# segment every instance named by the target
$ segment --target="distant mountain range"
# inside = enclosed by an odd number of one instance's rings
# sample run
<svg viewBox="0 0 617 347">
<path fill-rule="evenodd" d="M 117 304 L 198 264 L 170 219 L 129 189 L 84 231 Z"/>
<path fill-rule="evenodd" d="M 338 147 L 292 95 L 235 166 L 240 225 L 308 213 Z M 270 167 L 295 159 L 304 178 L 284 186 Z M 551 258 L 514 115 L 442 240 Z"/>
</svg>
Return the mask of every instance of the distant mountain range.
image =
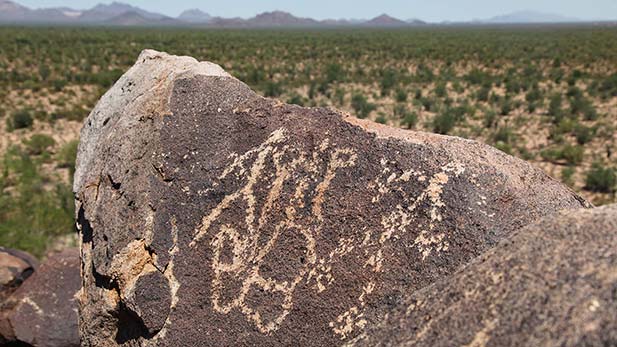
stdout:
<svg viewBox="0 0 617 347">
<path fill-rule="evenodd" d="M 538 23 L 565 23 L 580 22 L 580 19 L 573 18 L 547 13 L 528 11 L 521 11 L 495 17 L 485 20 L 480 20 L 479 22 L 499 24 L 515 24 Z"/>
<path fill-rule="evenodd" d="M 183 12 L 176 18 L 157 13 L 150 12 L 134 6 L 118 2 L 114 2 L 110 4 L 100 4 L 90 9 L 84 10 L 79 10 L 67 8 L 54 8 L 32 9 L 9 0 L 0 0 L 0 23 L 11 24 L 43 24 L 137 26 L 192 26 L 196 25 L 218 27 L 305 27 L 338 26 L 396 27 L 426 25 L 427 23 L 415 19 L 408 21 L 403 21 L 389 16 L 385 14 L 369 20 L 338 19 L 320 20 L 297 17 L 289 13 L 280 11 L 265 12 L 248 19 L 215 17 L 199 9 L 190 9 Z"/>
<path fill-rule="evenodd" d="M 118 2 L 97 5 L 91 9 L 79 10 L 64 7 L 32 9 L 9 0 L 0 0 L 0 24 L 39 24 L 84 25 L 135 26 L 193 26 L 216 27 L 341 27 L 347 26 L 368 27 L 402 27 L 425 26 L 430 24 L 418 19 L 401 20 L 384 14 L 371 19 L 335 19 L 317 20 L 310 18 L 297 17 L 289 13 L 280 11 L 265 12 L 248 19 L 240 18 L 226 18 L 213 16 L 199 9 L 190 9 L 183 12 L 177 17 L 171 17 L 161 14 L 147 11 L 137 7 Z M 579 22 L 579 20 L 551 14 L 527 11 L 513 13 L 484 20 L 476 20 L 464 23 L 439 23 L 442 24 L 503 24 Z"/>
</svg>

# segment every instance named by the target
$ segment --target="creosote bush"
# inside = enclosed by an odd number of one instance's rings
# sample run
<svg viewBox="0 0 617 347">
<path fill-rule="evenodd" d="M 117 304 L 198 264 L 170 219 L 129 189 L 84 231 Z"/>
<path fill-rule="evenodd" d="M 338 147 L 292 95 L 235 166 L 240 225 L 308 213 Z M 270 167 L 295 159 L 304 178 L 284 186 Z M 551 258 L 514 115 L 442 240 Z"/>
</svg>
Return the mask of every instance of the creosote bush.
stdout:
<svg viewBox="0 0 617 347">
<path fill-rule="evenodd" d="M 614 193 L 617 188 L 617 173 L 615 169 L 608 167 L 603 166 L 601 163 L 595 162 L 592 167 L 587 174 L 585 182 L 585 189 L 595 192 L 608 193 Z"/>
<path fill-rule="evenodd" d="M 47 135 L 43 134 L 34 134 L 27 140 L 23 141 L 26 146 L 26 149 L 29 155 L 40 155 L 46 152 L 56 144 L 55 140 L 51 137 Z"/>
<path fill-rule="evenodd" d="M 16 112 L 12 114 L 11 118 L 7 124 L 9 129 L 22 129 L 31 127 L 33 124 L 33 118 L 31 112 L 28 110 L 23 109 Z"/>
<path fill-rule="evenodd" d="M 370 113 L 376 109 L 376 105 L 369 102 L 364 95 L 357 93 L 352 96 L 351 106 L 355 110 L 357 118 L 366 118 Z"/>
<path fill-rule="evenodd" d="M 50 242 L 54 237 L 74 232 L 73 212 L 74 208 L 73 196 L 69 185 L 64 183 L 52 183 L 49 176 L 43 173 L 40 168 L 41 162 L 17 147 L 12 147 L 4 156 L 0 163 L 0 192 L 0 244 L 7 247 L 25 250 L 37 256 L 42 256 Z"/>
</svg>

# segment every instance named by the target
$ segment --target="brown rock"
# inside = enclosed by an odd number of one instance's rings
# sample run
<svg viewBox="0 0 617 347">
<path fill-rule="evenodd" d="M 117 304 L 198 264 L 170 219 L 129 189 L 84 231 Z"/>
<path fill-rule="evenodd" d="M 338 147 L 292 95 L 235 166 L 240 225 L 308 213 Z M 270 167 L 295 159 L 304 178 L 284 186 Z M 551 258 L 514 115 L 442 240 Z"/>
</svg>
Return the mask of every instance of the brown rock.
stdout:
<svg viewBox="0 0 617 347">
<path fill-rule="evenodd" d="M 617 205 L 597 209 L 563 212 L 547 218 L 527 227 L 478 258 L 458 273 L 413 294 L 382 319 L 371 325 L 351 346 L 477 346 L 497 347 L 518 346 L 572 347 L 577 346 L 617 346 Z"/>
<path fill-rule="evenodd" d="M 588 206 L 580 197 L 528 164 L 482 144 L 457 138 L 399 130 L 374 125 L 328 109 L 298 107 L 263 98 L 213 64 L 146 50 L 135 64 L 97 104 L 82 130 L 74 188 L 82 237 L 83 292 L 80 298 L 82 318 L 80 328 L 83 346 L 150 345 L 170 346 L 189 345 L 237 346 L 309 345 L 321 346 L 342 344 L 359 335 L 374 321 L 399 305 L 403 297 L 450 274 L 515 230 L 557 210 Z"/>
<path fill-rule="evenodd" d="M 0 304 L 11 294 L 35 271 L 38 266 L 38 261 L 32 256 L 27 253 L 2 247 L 0 247 Z"/>
<path fill-rule="evenodd" d="M 79 251 L 75 249 L 69 249 L 60 253 L 50 256 L 29 279 L 4 302 L 0 316 L 0 339 L 11 342 L 39 347 L 63 347 L 80 346 L 77 324 L 77 303 L 74 297 L 80 288 Z"/>
</svg>

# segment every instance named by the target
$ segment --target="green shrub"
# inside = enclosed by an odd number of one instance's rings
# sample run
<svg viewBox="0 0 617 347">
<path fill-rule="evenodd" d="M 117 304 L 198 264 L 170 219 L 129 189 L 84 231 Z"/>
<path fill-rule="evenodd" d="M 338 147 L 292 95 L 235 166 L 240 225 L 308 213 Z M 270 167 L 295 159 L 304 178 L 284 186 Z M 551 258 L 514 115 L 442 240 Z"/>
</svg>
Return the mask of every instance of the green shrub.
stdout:
<svg viewBox="0 0 617 347">
<path fill-rule="evenodd" d="M 401 125 L 405 126 L 407 129 L 411 129 L 416 127 L 418 120 L 418 115 L 414 112 L 408 112 L 404 117 L 401 123 Z"/>
<path fill-rule="evenodd" d="M 381 89 L 381 93 L 383 96 L 388 95 L 391 89 L 395 86 L 397 81 L 396 78 L 396 72 L 392 69 L 385 69 L 387 70 L 383 71 L 380 83 Z"/>
<path fill-rule="evenodd" d="M 42 63 L 39 67 L 39 75 L 41 79 L 41 80 L 46 81 L 49 77 L 51 72 L 48 66 L 44 63 Z"/>
<path fill-rule="evenodd" d="M 491 128 L 497 124 L 497 114 L 492 110 L 487 110 L 484 112 L 483 123 L 484 127 L 488 129 L 489 128 Z"/>
<path fill-rule="evenodd" d="M 530 104 L 535 104 L 541 101 L 542 99 L 542 95 L 541 91 L 537 88 L 531 88 L 527 93 L 525 97 L 526 101 Z"/>
<path fill-rule="evenodd" d="M 4 171 L 0 177 L 0 191 L 4 191 L 0 196 L 0 245 L 27 251 L 37 256 L 42 256 L 53 238 L 74 232 L 74 203 L 70 185 L 63 183 L 49 184 L 50 179 L 41 172 L 39 163 L 31 158 L 27 153 L 13 147 L 3 156 L 2 165 Z M 9 187 L 12 193 L 5 193 Z"/>
<path fill-rule="evenodd" d="M 345 92 L 343 89 L 339 88 L 338 87 L 335 91 L 335 99 L 338 103 L 338 105 L 343 105 L 344 103 L 345 96 Z"/>
<path fill-rule="evenodd" d="M 576 138 L 578 144 L 583 145 L 589 142 L 593 139 L 594 134 L 593 133 L 593 129 L 582 125 L 577 125 L 574 129 L 574 134 Z"/>
<path fill-rule="evenodd" d="M 599 116 L 595 107 L 592 103 L 589 103 L 582 110 L 584 119 L 588 121 L 592 121 L 597 120 Z"/>
<path fill-rule="evenodd" d="M 19 129 L 28 128 L 32 126 L 33 124 L 33 119 L 32 115 L 30 111 L 23 109 L 25 110 L 20 110 L 12 114 L 10 128 L 13 129 Z"/>
<path fill-rule="evenodd" d="M 509 115 L 512 110 L 513 106 L 511 100 L 508 98 L 504 98 L 500 106 L 501 108 L 500 113 L 502 116 L 506 116 Z"/>
<path fill-rule="evenodd" d="M 29 140 L 25 140 L 23 141 L 27 148 L 28 154 L 33 155 L 40 155 L 47 151 L 51 147 L 55 145 L 55 140 L 51 137 L 47 135 L 43 134 L 33 134 Z"/>
<path fill-rule="evenodd" d="M 366 97 L 361 94 L 355 94 L 352 96 L 351 105 L 355 111 L 358 118 L 366 118 L 370 113 L 376 109 L 375 105 L 367 101 Z"/>
<path fill-rule="evenodd" d="M 317 90 L 317 86 L 315 82 L 311 82 L 309 86 L 308 97 L 311 101 L 312 100 L 315 98 Z"/>
<path fill-rule="evenodd" d="M 584 152 L 584 148 L 580 146 L 576 145 L 575 146 L 569 145 L 565 145 L 563 149 L 562 150 L 562 159 L 566 160 L 567 163 L 573 165 L 577 165 L 581 163 L 583 159 Z"/>
<path fill-rule="evenodd" d="M 570 166 L 563 168 L 561 172 L 562 182 L 567 185 L 571 187 L 575 186 L 574 185 L 574 181 L 573 176 L 575 172 L 574 168 Z"/>
<path fill-rule="evenodd" d="M 517 149 L 520 154 L 520 157 L 525 160 L 528 161 L 535 159 L 535 155 L 524 147 L 518 147 Z"/>
<path fill-rule="evenodd" d="M 617 73 L 615 73 L 611 75 L 605 78 L 606 79 L 602 82 L 598 88 L 598 90 L 606 96 L 609 97 L 613 97 L 617 96 Z"/>
<path fill-rule="evenodd" d="M 407 101 L 407 93 L 406 91 L 402 89 L 398 89 L 396 92 L 396 98 L 395 98 L 397 102 L 402 103 Z"/>
<path fill-rule="evenodd" d="M 490 88 L 488 87 L 483 86 L 477 91 L 476 95 L 476 99 L 479 101 L 483 102 L 487 102 L 489 99 Z"/>
<path fill-rule="evenodd" d="M 510 127 L 504 126 L 506 127 L 500 127 L 494 136 L 494 141 L 497 142 L 510 143 L 514 139 L 514 135 Z"/>
<path fill-rule="evenodd" d="M 343 81 L 344 71 L 341 65 L 336 63 L 332 63 L 334 64 L 329 64 L 326 68 L 326 83 L 329 84 L 336 81 Z"/>
<path fill-rule="evenodd" d="M 447 90 L 446 83 L 440 82 L 441 83 L 437 83 L 437 84 L 434 91 L 436 96 L 442 98 L 446 96 L 447 96 Z"/>
<path fill-rule="evenodd" d="M 433 107 L 434 103 L 434 100 L 430 98 L 426 97 L 422 97 L 420 100 L 421 103 L 423 107 L 426 111 L 431 111 Z"/>
<path fill-rule="evenodd" d="M 282 88 L 280 84 L 272 81 L 267 81 L 264 88 L 264 95 L 267 97 L 277 97 L 282 94 Z"/>
<path fill-rule="evenodd" d="M 421 89 L 417 89 L 414 94 L 414 99 L 416 100 L 420 100 L 422 97 L 422 91 Z"/>
<path fill-rule="evenodd" d="M 433 132 L 441 134 L 448 134 L 452 130 L 456 123 L 456 117 L 446 109 L 446 111 L 439 114 L 433 119 Z"/>
<path fill-rule="evenodd" d="M 571 119 L 567 118 L 563 118 L 552 129 L 551 127 L 551 131 L 550 135 L 552 139 L 556 139 L 559 135 L 561 135 L 573 132 L 576 126 L 577 126 L 577 122 Z"/>
<path fill-rule="evenodd" d="M 609 168 L 605 167 L 600 163 L 594 163 L 591 168 L 588 172 L 586 177 L 586 181 L 585 189 L 591 191 L 595 192 L 610 193 L 614 193 L 616 189 L 617 181 L 617 174 L 613 168 Z"/>
<path fill-rule="evenodd" d="M 297 94 L 295 94 L 291 96 L 288 101 L 289 104 L 293 104 L 301 106 L 304 106 L 304 102 L 303 98 L 299 95 Z"/>
<path fill-rule="evenodd" d="M 553 122 L 555 123 L 559 123 L 563 117 L 562 102 L 563 102 L 562 97 L 560 94 L 556 94 L 551 97 L 549 105 L 549 115 L 553 117 Z"/>
<path fill-rule="evenodd" d="M 78 147 L 79 141 L 75 140 L 65 144 L 58 152 L 56 158 L 58 166 L 62 168 L 69 168 L 70 176 L 72 177 L 75 171 L 75 162 L 77 154 Z"/>
<path fill-rule="evenodd" d="M 475 68 L 469 72 L 465 77 L 464 75 L 464 80 L 468 81 L 470 84 L 483 85 L 490 83 L 491 83 L 492 76 L 488 73 L 481 70 L 477 68 Z"/>
<path fill-rule="evenodd" d="M 496 148 L 503 152 L 508 154 L 512 154 L 512 148 L 510 144 L 502 142 L 498 142 L 495 144 L 495 148 Z"/>
<path fill-rule="evenodd" d="M 570 86 L 567 91 L 566 94 L 569 98 L 578 99 L 582 99 L 583 97 L 583 93 L 581 89 L 575 86 Z"/>
<path fill-rule="evenodd" d="M 548 161 L 554 162 L 564 160 L 567 164 L 572 165 L 577 165 L 581 163 L 583 158 L 584 152 L 584 148 L 580 146 L 576 145 L 574 146 L 566 143 L 563 147 L 543 150 L 541 153 L 542 158 Z"/>
</svg>

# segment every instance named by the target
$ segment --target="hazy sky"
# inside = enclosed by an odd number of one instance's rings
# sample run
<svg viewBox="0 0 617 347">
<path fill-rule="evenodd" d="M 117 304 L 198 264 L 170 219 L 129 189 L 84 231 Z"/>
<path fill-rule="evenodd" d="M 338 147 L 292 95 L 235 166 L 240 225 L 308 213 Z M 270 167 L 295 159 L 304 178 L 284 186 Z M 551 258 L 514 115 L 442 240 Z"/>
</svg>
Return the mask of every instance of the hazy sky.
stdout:
<svg viewBox="0 0 617 347">
<path fill-rule="evenodd" d="M 317 19 L 332 18 L 370 18 L 383 12 L 402 19 L 417 18 L 428 21 L 459 21 L 490 17 L 516 11 L 529 10 L 552 13 L 586 20 L 617 19 L 617 0 L 378 0 L 223 0 L 173 0 L 123 0 L 123 2 L 149 10 L 176 17 L 183 9 L 198 8 L 213 15 L 228 17 L 251 17 L 258 13 L 275 9 L 287 11 L 298 16 L 312 17 Z M 65 6 L 81 9 L 91 7 L 100 2 L 109 3 L 111 0 L 14 0 L 17 2 L 32 8 Z"/>
</svg>

